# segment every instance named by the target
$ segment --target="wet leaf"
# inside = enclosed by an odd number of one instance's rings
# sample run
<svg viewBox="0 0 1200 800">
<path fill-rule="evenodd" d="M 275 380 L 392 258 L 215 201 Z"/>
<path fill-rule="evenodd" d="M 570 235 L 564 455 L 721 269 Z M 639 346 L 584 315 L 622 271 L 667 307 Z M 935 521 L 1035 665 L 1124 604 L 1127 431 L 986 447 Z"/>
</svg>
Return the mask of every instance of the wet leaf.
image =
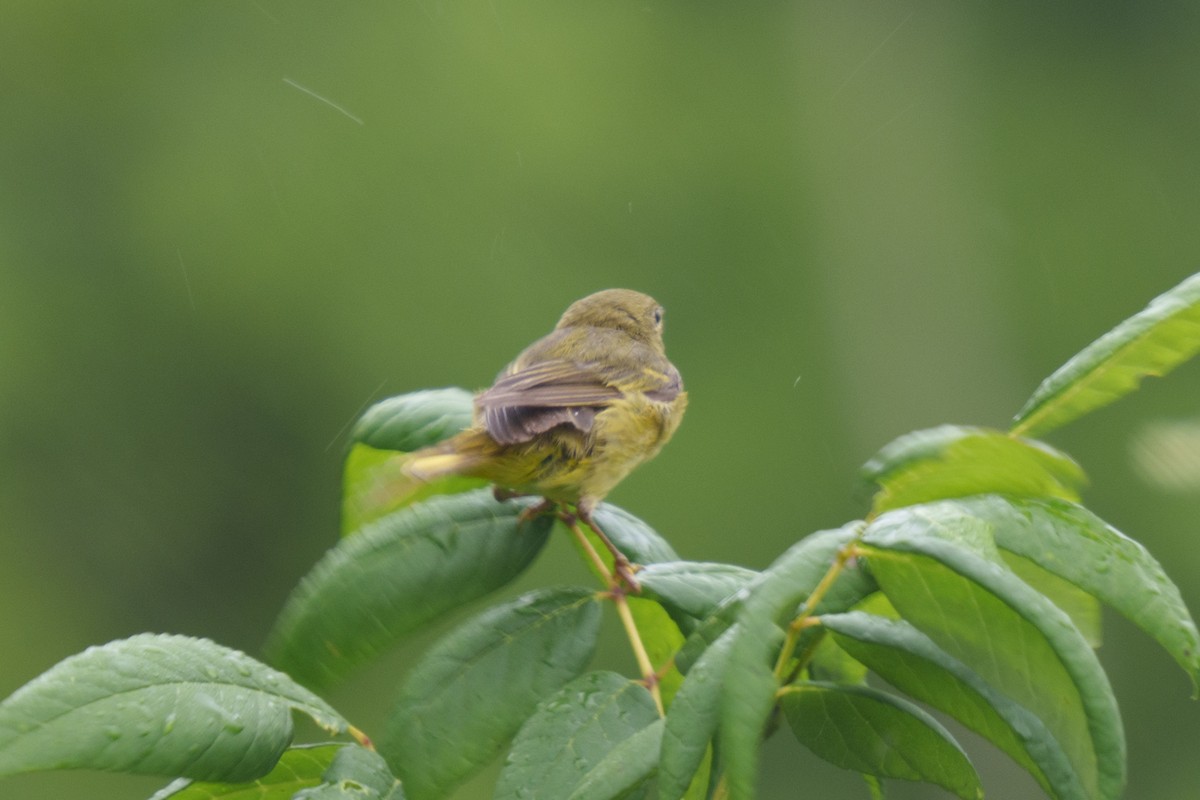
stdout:
<svg viewBox="0 0 1200 800">
<path fill-rule="evenodd" d="M 326 703 L 284 675 L 243 654 L 201 639 L 145 634 L 95 647 L 62 661 L 0 703 L 0 775 L 55 768 L 85 768 L 225 781 L 244 781 L 268 774 L 292 740 L 294 710 L 306 713 L 327 731 L 343 732 L 347 723 Z"/>
<path fill-rule="evenodd" d="M 429 650 L 406 679 L 380 747 L 414 800 L 438 799 L 479 768 L 491 761 L 545 697 L 582 672 L 593 655 L 600 622 L 599 596 L 587 589 L 564 588 L 541 590 L 489 610 L 463 623 Z"/>
<path fill-rule="evenodd" d="M 152 796 L 149 800 L 290 800 L 301 790 L 320 785 L 323 781 L 323 775 L 338 752 L 349 746 L 344 744 L 299 745 L 286 750 L 274 768 L 261 778 L 250 782 L 226 783 L 182 779 L 175 781 Z"/>
<path fill-rule="evenodd" d="M 706 649 L 689 672 L 667 713 L 665 730 L 663 734 L 658 781 L 658 800 L 680 800 L 685 794 L 703 763 L 711 741 L 715 735 L 720 715 L 721 689 L 736 631 L 728 631 Z"/>
<path fill-rule="evenodd" d="M 523 523 L 518 516 L 531 500 L 497 503 L 486 489 L 464 494 L 437 498 L 397 511 L 338 543 L 315 567 L 291 595 L 269 639 L 267 649 L 271 661 L 311 687 L 324 687 L 334 684 L 352 670 L 423 625 L 508 583 L 527 567 L 546 542 L 553 520 L 545 516 Z"/>
<path fill-rule="evenodd" d="M 608 756 L 628 739 L 660 723 L 653 699 L 644 687 L 612 672 L 593 672 L 576 679 L 539 705 L 537 711 L 522 727 L 515 740 L 496 787 L 494 800 L 564 800 L 585 789 L 594 770 L 608 768 Z M 621 776 L 626 789 L 644 775 Z M 646 765 L 639 760 L 637 773 L 641 773 Z M 653 739 L 653 734 L 643 734 L 643 738 Z"/>
</svg>

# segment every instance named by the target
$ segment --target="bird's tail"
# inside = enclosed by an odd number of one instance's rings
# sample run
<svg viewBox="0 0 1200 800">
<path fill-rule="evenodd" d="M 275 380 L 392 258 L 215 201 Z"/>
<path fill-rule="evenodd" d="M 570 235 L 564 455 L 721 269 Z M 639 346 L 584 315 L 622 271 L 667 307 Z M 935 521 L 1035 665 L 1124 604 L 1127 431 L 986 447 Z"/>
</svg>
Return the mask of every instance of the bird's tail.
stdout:
<svg viewBox="0 0 1200 800">
<path fill-rule="evenodd" d="M 481 477 L 480 470 L 486 463 L 489 438 L 480 432 L 469 430 L 433 446 L 409 453 L 380 453 L 368 455 L 353 466 L 354 486 L 344 499 L 343 512 L 351 522 L 342 522 L 355 528 L 400 507 L 447 489 L 440 481 L 456 477 Z"/>
<path fill-rule="evenodd" d="M 449 439 L 427 448 L 409 454 L 403 462 L 402 474 L 420 483 L 427 483 L 450 476 L 473 476 L 486 461 L 488 444 L 493 444 L 488 436 L 478 431 L 469 429 Z"/>
</svg>

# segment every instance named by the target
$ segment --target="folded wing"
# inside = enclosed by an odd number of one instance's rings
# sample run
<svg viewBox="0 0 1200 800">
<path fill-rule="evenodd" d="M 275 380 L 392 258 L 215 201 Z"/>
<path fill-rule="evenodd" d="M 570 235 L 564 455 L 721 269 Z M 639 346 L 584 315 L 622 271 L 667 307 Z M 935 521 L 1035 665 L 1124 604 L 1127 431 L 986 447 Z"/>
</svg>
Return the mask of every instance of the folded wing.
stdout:
<svg viewBox="0 0 1200 800">
<path fill-rule="evenodd" d="M 588 365 L 565 360 L 551 360 L 529 365 L 501 375 L 492 387 L 482 393 L 476 400 L 485 426 L 492 437 L 501 444 L 513 444 L 526 441 L 559 425 L 568 424 L 583 432 L 590 432 L 596 413 L 624 395 L 621 391 L 605 382 L 599 373 Z"/>
</svg>

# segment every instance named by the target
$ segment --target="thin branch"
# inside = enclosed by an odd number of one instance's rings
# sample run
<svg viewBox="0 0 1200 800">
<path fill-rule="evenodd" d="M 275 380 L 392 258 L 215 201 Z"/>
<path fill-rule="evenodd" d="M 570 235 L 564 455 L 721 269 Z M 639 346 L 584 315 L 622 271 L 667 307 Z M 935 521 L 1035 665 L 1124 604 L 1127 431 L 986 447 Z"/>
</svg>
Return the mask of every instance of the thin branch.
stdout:
<svg viewBox="0 0 1200 800">
<path fill-rule="evenodd" d="M 787 629 L 784 642 L 775 665 L 774 672 L 776 679 L 782 681 L 785 676 L 787 664 L 791 658 L 801 632 L 814 623 L 810 621 L 810 617 L 833 585 L 850 559 L 859 553 L 856 537 L 853 541 L 840 548 L 833 562 L 825 574 L 806 600 L 802 611 L 792 620 Z"/>
<path fill-rule="evenodd" d="M 558 515 L 574 536 L 579 546 L 605 583 L 608 591 L 608 596 L 612 601 L 624 628 L 644 683 L 654 700 L 660 716 L 666 715 L 659 684 L 661 679 L 653 665 L 646 650 L 630 608 L 622 580 L 608 568 L 579 525 L 575 515 L 566 513 Z"/>
</svg>

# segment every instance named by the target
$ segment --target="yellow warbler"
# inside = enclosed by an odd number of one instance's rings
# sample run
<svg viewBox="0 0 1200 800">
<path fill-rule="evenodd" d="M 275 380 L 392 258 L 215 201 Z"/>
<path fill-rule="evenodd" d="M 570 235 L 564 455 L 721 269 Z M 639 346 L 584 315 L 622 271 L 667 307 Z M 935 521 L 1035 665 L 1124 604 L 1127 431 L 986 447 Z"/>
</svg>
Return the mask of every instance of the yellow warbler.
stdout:
<svg viewBox="0 0 1200 800">
<path fill-rule="evenodd" d="M 610 289 L 586 297 L 570 305 L 552 332 L 529 346 L 501 372 L 492 386 L 475 396 L 473 425 L 448 440 L 410 455 L 404 472 L 423 482 L 454 474 L 484 478 L 496 485 L 498 497 L 516 494 L 540 495 L 549 502 L 573 505 L 580 519 L 598 533 L 614 554 L 619 575 L 636 590 L 628 562 L 595 525 L 592 514 L 597 504 L 635 467 L 656 455 L 678 427 L 688 402 L 679 371 L 667 360 L 663 340 L 663 309 L 654 299 L 632 290 Z"/>
</svg>

